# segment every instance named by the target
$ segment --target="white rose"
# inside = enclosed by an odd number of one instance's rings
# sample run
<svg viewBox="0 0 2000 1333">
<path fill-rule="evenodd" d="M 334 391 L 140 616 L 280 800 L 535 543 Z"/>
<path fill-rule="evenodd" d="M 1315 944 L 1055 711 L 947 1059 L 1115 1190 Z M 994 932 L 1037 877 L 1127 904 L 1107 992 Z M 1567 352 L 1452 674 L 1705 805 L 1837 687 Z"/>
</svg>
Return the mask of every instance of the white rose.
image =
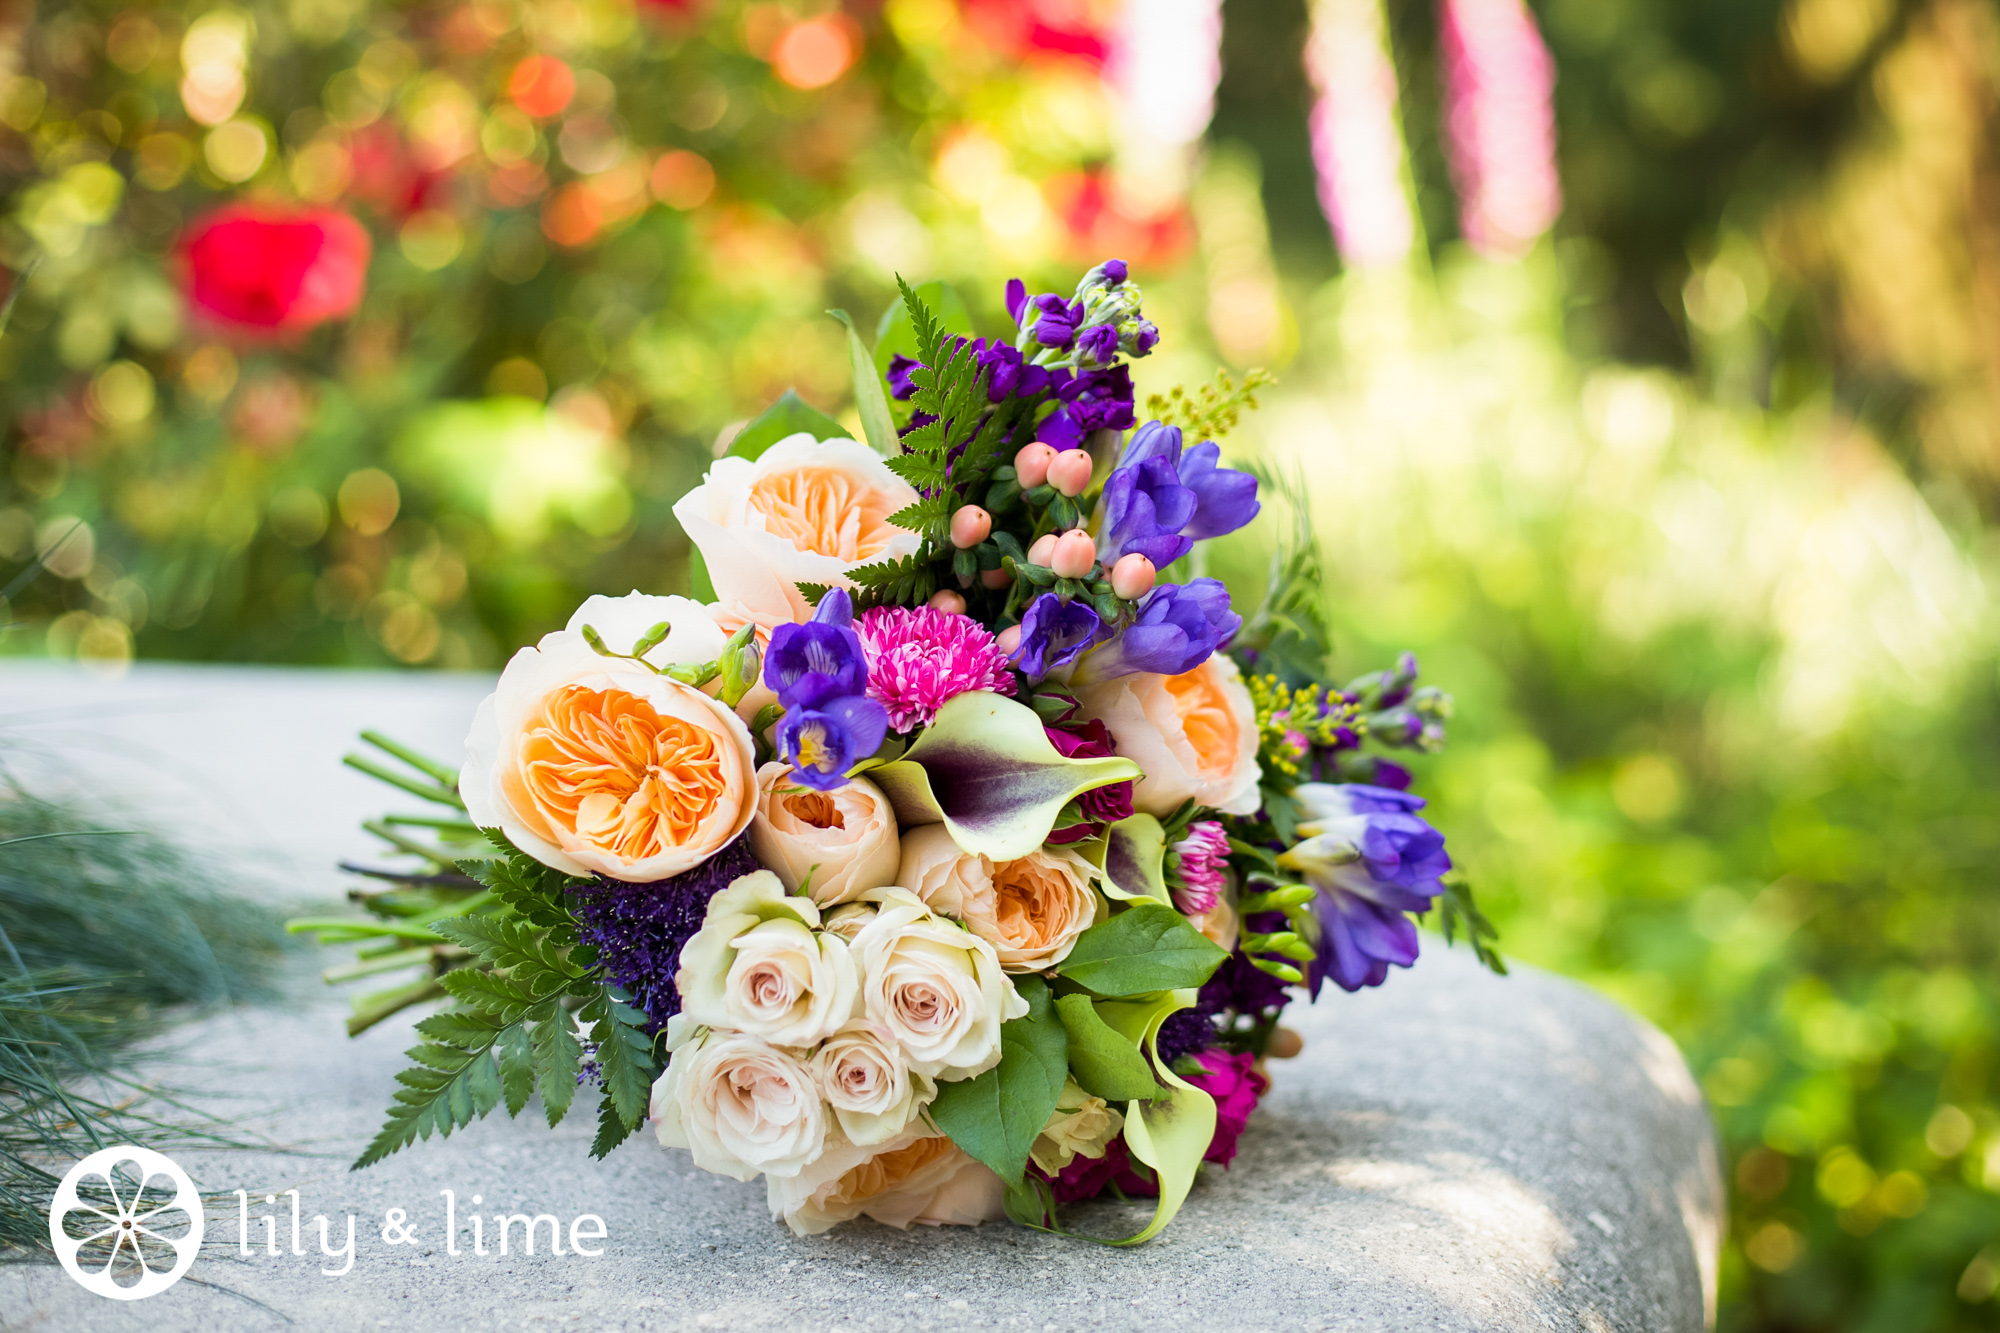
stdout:
<svg viewBox="0 0 2000 1333">
<path fill-rule="evenodd" d="M 502 830 L 519 850 L 567 874 L 650 883 L 692 870 L 741 835 L 750 823 L 755 803 L 755 749 L 742 719 L 711 697 L 634 662 L 598 655 L 575 628 L 553 633 L 515 654 L 475 716 L 459 787 L 470 817 L 479 827 Z M 608 647 L 624 648 L 662 619 L 676 625 L 668 639 L 647 655 L 656 666 L 712 660 L 719 646 L 705 609 L 687 599 L 634 597 L 587 601 L 572 624 L 591 623 L 605 633 Z"/>
<path fill-rule="evenodd" d="M 877 1145 L 901 1134 L 916 1115 L 936 1097 L 936 1085 L 931 1079 L 909 1070 L 893 1035 L 882 1025 L 858 1018 L 827 1038 L 808 1063 L 827 1102 L 832 1107 L 847 1141 L 860 1147 Z"/>
<path fill-rule="evenodd" d="M 767 1184 L 770 1207 L 799 1236 L 818 1234 L 862 1214 L 905 1231 L 912 1225 L 973 1225 L 1003 1217 L 1005 1187 L 999 1176 L 940 1133 L 920 1123 L 901 1136 L 879 1147 L 856 1145 L 830 1134 L 825 1153 L 805 1171 L 791 1177 L 769 1177 Z"/>
<path fill-rule="evenodd" d="M 748 1034 L 710 1031 L 681 1045 L 652 1091 L 651 1110 L 663 1146 L 688 1148 L 701 1169 L 747 1181 L 762 1172 L 773 1177 L 795 1176 L 820 1156 L 827 1139 L 827 1122 L 817 1085 L 806 1067 L 788 1053 Z"/>
<path fill-rule="evenodd" d="M 823 907 L 853 901 L 865 891 L 893 883 L 901 857 L 896 815 L 885 794 L 865 778 L 856 777 L 832 791 L 822 792 L 797 784 L 788 765 L 775 761 L 758 770 L 759 799 L 749 832 L 750 846 L 759 863 L 771 869 L 795 893 L 810 875 L 808 893 Z"/>
<path fill-rule="evenodd" d="M 974 933 L 992 944 L 1004 969 L 1010 972 L 1042 971 L 1066 959 L 1077 938 L 1096 921 L 1099 908 L 1092 867 L 1079 855 L 1066 849 L 1045 847 L 1018 859 L 996 863 L 982 855 L 961 850 L 944 824 L 927 824 L 904 835 L 897 882 L 936 911 L 964 922 Z"/>
<path fill-rule="evenodd" d="M 1101 1158 L 1109 1142 L 1123 1130 L 1123 1115 L 1103 1100 L 1085 1092 L 1073 1079 L 1067 1078 L 1056 1107 L 1031 1149 L 1030 1156 L 1046 1175 L 1056 1176 L 1078 1156 L 1093 1159 Z"/>
<path fill-rule="evenodd" d="M 841 904 L 828 911 L 823 918 L 822 929 L 851 943 L 860 930 L 875 918 L 877 910 L 873 903 L 856 902 Z"/>
<path fill-rule="evenodd" d="M 918 501 L 917 491 L 888 469 L 881 457 L 863 443 L 843 438 L 821 442 L 801 433 L 775 442 L 755 461 L 737 457 L 718 458 L 701 483 L 674 505 L 674 514 L 705 560 L 722 614 L 767 625 L 808 619 L 811 609 L 796 588 L 801 581 L 852 588 L 848 572 L 857 565 L 899 559 L 918 550 L 919 536 L 889 523 L 889 516 Z"/>
<path fill-rule="evenodd" d="M 1234 661 L 1219 651 L 1191 671 L 1172 677 L 1139 672 L 1075 690 L 1085 715 L 1103 721 L 1116 742 L 1117 754 L 1138 764 L 1147 776 L 1133 788 L 1135 810 L 1165 817 L 1189 799 L 1232 815 L 1252 815 L 1260 808 L 1258 751 L 1259 737 L 1253 704 Z"/>
<path fill-rule="evenodd" d="M 685 1014 L 692 1024 L 745 1031 L 781 1046 L 808 1047 L 837 1029 L 855 1013 L 859 983 L 847 942 L 838 936 L 821 932 L 819 909 L 809 899 L 787 895 L 781 882 L 768 870 L 741 876 L 709 900 L 702 928 L 684 946 L 675 980 Z"/>
<path fill-rule="evenodd" d="M 886 1028 L 902 1048 L 913 1070 L 943 1081 L 971 1078 L 999 1063 L 1001 1023 L 1026 1015 L 1028 1003 L 1015 992 L 991 945 L 952 921 L 939 917 L 905 889 L 879 890 L 877 917 L 856 934 L 852 948 L 862 977 L 862 1008 L 867 1017 Z"/>
</svg>

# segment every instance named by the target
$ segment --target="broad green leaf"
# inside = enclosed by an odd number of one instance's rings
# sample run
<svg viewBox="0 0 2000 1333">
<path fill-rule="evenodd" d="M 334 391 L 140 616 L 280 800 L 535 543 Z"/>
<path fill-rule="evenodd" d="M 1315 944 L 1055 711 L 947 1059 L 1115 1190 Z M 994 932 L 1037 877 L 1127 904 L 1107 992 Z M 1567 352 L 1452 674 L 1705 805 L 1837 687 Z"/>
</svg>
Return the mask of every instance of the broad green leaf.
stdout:
<svg viewBox="0 0 2000 1333">
<path fill-rule="evenodd" d="M 688 596 L 694 601 L 706 603 L 717 600 L 712 577 L 708 570 L 705 559 L 698 548 L 690 545 L 688 553 Z"/>
<path fill-rule="evenodd" d="M 1099 884 L 1106 897 L 1115 901 L 1152 900 L 1171 907 L 1171 895 L 1164 879 L 1165 832 L 1157 818 L 1142 812 L 1108 826 L 1104 836 L 1087 844 L 1085 852 L 1104 874 Z"/>
<path fill-rule="evenodd" d="M 1151 1098 L 1163 1094 L 1147 1061 L 1135 1043 L 1109 1026 L 1097 1014 L 1092 996 L 1074 992 L 1056 999 L 1056 1008 L 1067 1034 L 1069 1067 L 1077 1083 L 1088 1093 L 1112 1102 Z"/>
<path fill-rule="evenodd" d="M 546 1002 L 534 1015 L 535 1022 L 531 1030 L 531 1050 L 535 1071 L 535 1086 L 542 1099 L 548 1123 L 552 1129 L 565 1117 L 574 1099 L 583 1054 L 571 1013 L 557 1002 Z"/>
<path fill-rule="evenodd" d="M 854 323 L 844 310 L 829 311 L 846 329 L 856 407 L 869 445 L 884 457 L 893 457 L 901 452 L 894 421 L 890 411 L 883 375 L 863 344 Z"/>
<path fill-rule="evenodd" d="M 919 359 L 917 337 L 909 312 L 902 301 L 891 303 L 878 324 L 876 346 L 873 358 L 878 374 L 886 377 L 892 357 L 899 355 Z M 946 332 L 972 337 L 974 326 L 969 309 L 955 290 L 942 282 L 931 282 L 915 287 L 915 291 Z"/>
<path fill-rule="evenodd" d="M 534 1074 L 529 1036 L 524 1025 L 516 1024 L 505 1030 L 495 1047 L 509 1116 L 518 1116 L 532 1094 Z"/>
<path fill-rule="evenodd" d="M 495 1043 L 515 1027 L 478 1011 L 459 1011 L 431 1016 L 418 1026 L 433 1040 L 405 1052 L 414 1064 L 395 1075 L 398 1085 L 385 1125 L 350 1169 L 361 1169 L 432 1133 L 446 1135 L 491 1111 L 502 1099 L 504 1088 L 491 1051 Z"/>
<path fill-rule="evenodd" d="M 999 1065 L 974 1079 L 942 1084 L 930 1109 L 933 1120 L 967 1153 L 989 1166 L 1007 1182 L 1020 1183 L 1030 1149 L 1055 1108 L 1067 1075 L 1067 1036 L 1056 1013 L 1045 981 L 1030 973 L 1013 979 L 1018 991 L 1030 1006 L 1028 1015 L 1001 1025 L 1002 1055 Z"/>
<path fill-rule="evenodd" d="M 1131 760 L 1114 757 L 1076 760 L 1062 756 L 1048 739 L 1038 715 L 1031 708 L 990 691 L 960 694 L 941 706 L 935 720 L 900 761 L 872 770 L 869 777 L 888 794 L 904 826 L 943 821 L 962 850 L 1000 860 L 1019 859 L 1041 846 L 1065 804 L 1082 793 L 1114 782 L 1143 778 L 1143 771 Z"/>
<path fill-rule="evenodd" d="M 1124 1246 L 1141 1244 L 1159 1233 L 1179 1211 L 1213 1138 L 1217 1119 L 1215 1103 L 1207 1093 L 1179 1078 L 1171 1069 L 1157 1060 L 1157 1038 L 1161 1024 L 1173 1013 L 1193 1005 L 1198 995 L 1194 989 L 1179 989 L 1145 1003 L 1109 1003 L 1098 1006 L 1098 1013 L 1113 1030 L 1145 1047 L 1158 1065 L 1172 1096 L 1162 1101 L 1133 1100 L 1126 1108 L 1125 1137 L 1133 1156 L 1156 1171 L 1160 1191 L 1155 1213 L 1148 1226 L 1135 1235 L 1109 1244 Z"/>
<path fill-rule="evenodd" d="M 1135 903 L 1084 932 L 1057 971 L 1062 976 L 1102 996 L 1132 996 L 1203 984 L 1228 956 L 1175 909 L 1148 902 Z"/>
<path fill-rule="evenodd" d="M 812 435 L 815 439 L 850 438 L 848 430 L 837 421 L 810 405 L 789 387 L 771 407 L 748 423 L 732 442 L 727 454 L 754 460 L 777 441 L 802 432 Z"/>
</svg>

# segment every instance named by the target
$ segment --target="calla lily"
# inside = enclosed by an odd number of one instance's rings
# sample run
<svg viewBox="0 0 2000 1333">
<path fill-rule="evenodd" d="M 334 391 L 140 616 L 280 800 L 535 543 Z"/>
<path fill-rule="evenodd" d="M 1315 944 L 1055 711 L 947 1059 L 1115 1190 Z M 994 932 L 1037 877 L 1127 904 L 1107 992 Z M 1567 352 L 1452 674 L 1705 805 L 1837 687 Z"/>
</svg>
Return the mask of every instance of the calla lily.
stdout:
<svg viewBox="0 0 2000 1333">
<path fill-rule="evenodd" d="M 1108 1002 L 1095 1005 L 1096 1014 L 1113 1030 L 1148 1051 L 1171 1097 L 1161 1101 L 1137 1100 L 1127 1103 L 1124 1135 L 1132 1156 L 1155 1170 L 1160 1194 L 1151 1223 L 1136 1235 L 1108 1244 L 1125 1246 L 1141 1244 L 1159 1233 L 1175 1216 L 1186 1197 L 1214 1136 L 1217 1120 L 1216 1104 L 1209 1094 L 1178 1076 L 1167 1063 L 1158 1060 L 1158 1035 L 1161 1024 L 1174 1013 L 1193 1006 L 1198 992 L 1191 989 L 1171 990 L 1151 1000 L 1127 1003 Z"/>
<path fill-rule="evenodd" d="M 870 771 L 869 777 L 887 794 L 904 826 L 943 821 L 962 850 L 998 861 L 1017 859 L 1041 847 L 1065 804 L 1087 790 L 1144 776 L 1133 761 L 1116 757 L 1067 759 L 1050 742 L 1034 709 L 995 693 L 980 691 L 955 696 L 940 707 L 935 719 L 900 760 Z"/>
<path fill-rule="evenodd" d="M 1109 825 L 1102 837 L 1078 847 L 1102 872 L 1100 887 L 1106 897 L 1115 900 L 1152 899 L 1171 907 L 1172 899 L 1164 878 L 1163 865 L 1166 846 L 1164 828 L 1154 816 L 1141 813 Z"/>
</svg>

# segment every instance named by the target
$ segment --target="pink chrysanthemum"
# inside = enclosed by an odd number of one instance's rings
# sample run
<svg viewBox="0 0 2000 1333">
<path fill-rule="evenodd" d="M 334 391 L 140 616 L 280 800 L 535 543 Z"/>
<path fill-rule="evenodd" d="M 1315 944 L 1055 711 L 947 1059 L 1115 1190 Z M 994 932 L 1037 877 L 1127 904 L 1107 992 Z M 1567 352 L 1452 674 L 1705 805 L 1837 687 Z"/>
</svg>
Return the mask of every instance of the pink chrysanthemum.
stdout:
<svg viewBox="0 0 2000 1333">
<path fill-rule="evenodd" d="M 1175 893 L 1176 905 L 1190 915 L 1201 915 L 1213 910 L 1224 886 L 1229 849 L 1226 835 L 1221 824 L 1215 821 L 1198 821 L 1189 825 L 1186 838 L 1171 845 L 1179 858 L 1178 870 L 1182 885 Z"/>
<path fill-rule="evenodd" d="M 860 615 L 853 624 L 868 658 L 868 694 L 887 709 L 892 727 L 900 732 L 931 723 L 942 703 L 964 692 L 987 690 L 1011 696 L 1015 691 L 1014 677 L 994 635 L 969 616 L 930 608 L 879 607 Z"/>
</svg>

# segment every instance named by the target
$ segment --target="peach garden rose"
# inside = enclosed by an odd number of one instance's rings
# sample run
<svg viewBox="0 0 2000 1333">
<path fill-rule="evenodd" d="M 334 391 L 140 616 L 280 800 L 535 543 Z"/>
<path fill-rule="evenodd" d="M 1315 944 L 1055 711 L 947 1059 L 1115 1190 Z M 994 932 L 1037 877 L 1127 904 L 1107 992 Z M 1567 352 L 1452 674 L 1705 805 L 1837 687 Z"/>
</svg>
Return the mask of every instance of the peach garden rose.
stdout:
<svg viewBox="0 0 2000 1333">
<path fill-rule="evenodd" d="M 913 829 L 902 839 L 903 855 L 897 881 L 934 909 L 960 921 L 992 946 L 1003 968 L 1011 972 L 1043 971 L 1066 959 L 1077 938 L 1097 920 L 1100 901 L 1092 884 L 1094 872 L 1081 855 L 1048 845 L 1025 856 L 997 864 L 983 855 L 963 853 L 946 827 L 935 823 Z"/>
<path fill-rule="evenodd" d="M 1076 689 L 1085 715 L 1102 720 L 1116 741 L 1118 754 L 1137 763 L 1147 776 L 1133 788 L 1133 805 L 1140 812 L 1166 817 L 1188 799 L 1233 815 L 1253 815 L 1260 806 L 1256 713 L 1238 667 L 1227 655 L 1218 651 L 1192 670 L 1173 676 L 1137 673 Z"/>
<path fill-rule="evenodd" d="M 807 619 L 811 609 L 796 587 L 802 581 L 851 588 L 846 573 L 856 565 L 901 558 L 918 550 L 919 536 L 887 522 L 891 515 L 918 501 L 917 491 L 889 470 L 881 458 L 864 443 L 847 439 L 820 441 L 802 433 L 775 442 L 755 461 L 739 457 L 718 458 L 702 482 L 674 505 L 674 515 L 702 555 L 716 591 L 719 614 L 768 626 Z"/>
<path fill-rule="evenodd" d="M 771 1211 L 800 1236 L 818 1234 L 861 1215 L 906 1231 L 911 1225 L 972 1225 L 1004 1217 L 1004 1185 L 999 1176 L 937 1131 L 920 1123 L 893 1141 L 877 1147 L 859 1146 L 830 1135 L 824 1154 L 803 1171 L 786 1177 L 772 1176 L 767 1185 Z"/>
<path fill-rule="evenodd" d="M 675 629 L 646 659 L 657 666 L 712 660 L 723 639 L 705 608 L 684 598 L 591 598 L 564 629 L 515 654 L 475 716 L 459 788 L 470 817 L 479 827 L 500 829 L 521 851 L 564 873 L 648 884 L 697 867 L 743 833 L 755 812 L 754 747 L 741 718 L 714 698 L 634 662 L 601 656 L 585 642 L 581 626 L 592 623 L 613 649 L 628 649 L 650 625 L 669 621 Z"/>
<path fill-rule="evenodd" d="M 864 891 L 894 883 L 901 856 L 895 813 L 881 789 L 862 777 L 826 793 L 791 782 L 791 768 L 775 760 L 758 771 L 758 797 L 749 833 L 751 849 L 760 863 L 775 872 L 789 891 L 797 892 L 810 875 L 809 896 L 824 907 L 856 900 Z"/>
</svg>

